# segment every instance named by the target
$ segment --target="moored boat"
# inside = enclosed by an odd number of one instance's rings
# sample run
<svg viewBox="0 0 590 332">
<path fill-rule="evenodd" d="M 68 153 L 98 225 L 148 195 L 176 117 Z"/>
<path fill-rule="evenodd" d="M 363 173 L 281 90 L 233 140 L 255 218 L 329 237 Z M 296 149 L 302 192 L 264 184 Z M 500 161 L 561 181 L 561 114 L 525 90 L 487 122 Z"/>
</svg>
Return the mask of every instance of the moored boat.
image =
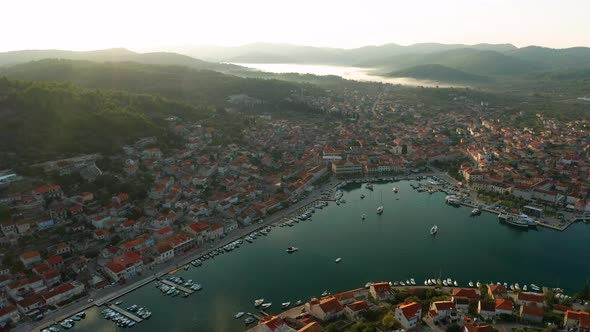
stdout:
<svg viewBox="0 0 590 332">
<path fill-rule="evenodd" d="M 237 319 L 243 316 L 244 314 L 244 312 L 239 312 L 235 314 L 234 317 L 236 319 Z"/>
<path fill-rule="evenodd" d="M 298 248 L 296 247 L 290 246 L 292 247 L 288 247 L 286 250 L 287 253 L 292 253 L 298 251 Z"/>
<path fill-rule="evenodd" d="M 285 302 L 281 303 L 281 308 L 284 308 L 282 309 L 289 307 L 291 304 L 291 302 Z"/>
<path fill-rule="evenodd" d="M 262 298 L 260 299 L 258 299 L 254 301 L 254 306 L 257 307 L 258 307 L 264 303 L 264 299 Z"/>
<path fill-rule="evenodd" d="M 438 226 L 437 225 L 433 225 L 431 229 L 430 230 L 430 234 L 433 235 L 437 234 L 438 230 Z"/>
</svg>

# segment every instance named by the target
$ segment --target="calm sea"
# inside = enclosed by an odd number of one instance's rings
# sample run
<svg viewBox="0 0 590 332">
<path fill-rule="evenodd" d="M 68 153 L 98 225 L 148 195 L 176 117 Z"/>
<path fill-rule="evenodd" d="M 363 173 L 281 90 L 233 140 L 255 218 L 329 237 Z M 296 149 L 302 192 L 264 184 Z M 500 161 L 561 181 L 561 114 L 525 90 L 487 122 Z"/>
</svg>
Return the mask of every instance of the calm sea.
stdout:
<svg viewBox="0 0 590 332">
<path fill-rule="evenodd" d="M 470 217 L 470 209 L 452 207 L 444 203 L 445 193 L 419 193 L 410 188 L 408 180 L 391 184 L 376 184 L 373 192 L 357 185 L 349 186 L 345 192 L 346 204 L 317 210 L 311 221 L 303 221 L 293 227 L 274 227 L 269 236 L 258 238 L 254 244 L 245 243 L 240 249 L 208 261 L 202 267 L 180 272 L 180 276 L 200 282 L 205 288 L 187 298 L 163 296 L 153 285 L 146 286 L 122 298 L 122 307 L 137 304 L 148 307 L 153 313 L 152 318 L 133 328 L 139 331 L 241 331 L 245 329 L 241 319 L 232 319 L 237 311 L 256 312 L 252 304 L 255 298 L 264 298 L 273 304 L 269 312 L 280 312 L 280 302 L 301 300 L 305 301 L 327 290 L 333 293 L 363 286 L 366 282 L 404 280 L 414 277 L 420 285 L 425 278 L 450 277 L 465 286 L 468 281 L 521 283 L 564 288 L 571 292 L 577 290 L 590 275 L 590 225 L 579 223 L 562 232 L 543 229 L 525 231 L 498 223 L 496 215 L 485 213 L 477 217 Z M 87 311 L 88 317 L 74 327 L 73 331 L 117 331 L 117 326 L 101 317 L 97 309 Z M 440 230 L 435 237 L 429 235 L 432 224 L 437 224 Z M 300 247 L 300 251 L 288 255 L 284 250 L 290 246 Z M 377 215 L 376 210 L 382 201 L 385 208 L 383 215 Z M 400 189 L 398 194 L 392 192 L 392 185 Z M 333 261 L 338 257 L 343 258 L 339 265 Z M 366 221 L 361 220 L 362 213 L 367 215 Z M 366 195 L 365 199 L 360 198 L 361 193 Z"/>
</svg>

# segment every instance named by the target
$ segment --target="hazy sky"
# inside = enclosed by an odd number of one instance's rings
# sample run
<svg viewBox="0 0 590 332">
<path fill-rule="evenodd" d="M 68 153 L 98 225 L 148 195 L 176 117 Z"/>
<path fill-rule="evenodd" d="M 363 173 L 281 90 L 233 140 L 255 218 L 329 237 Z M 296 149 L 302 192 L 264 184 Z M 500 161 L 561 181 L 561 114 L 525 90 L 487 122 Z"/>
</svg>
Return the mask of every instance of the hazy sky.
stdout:
<svg viewBox="0 0 590 332">
<path fill-rule="evenodd" d="M 121 47 L 137 50 L 169 49 L 173 46 L 212 43 L 223 45 L 237 45 L 260 41 L 349 48 L 393 42 L 404 45 L 423 42 L 458 43 L 512 43 L 517 46 L 538 45 L 554 47 L 590 46 L 590 0 L 381 0 L 345 1 L 301 0 L 167 0 L 163 1 L 135 0 L 5 0 L 0 3 L 0 51 L 23 49 L 54 48 L 80 50 Z"/>
</svg>

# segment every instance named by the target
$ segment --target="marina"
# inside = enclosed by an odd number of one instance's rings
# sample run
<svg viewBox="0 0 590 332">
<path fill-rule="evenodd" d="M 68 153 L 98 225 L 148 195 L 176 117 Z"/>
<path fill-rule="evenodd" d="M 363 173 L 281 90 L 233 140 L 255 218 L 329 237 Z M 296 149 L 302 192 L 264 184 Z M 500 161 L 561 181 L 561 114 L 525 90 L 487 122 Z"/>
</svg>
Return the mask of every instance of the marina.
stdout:
<svg viewBox="0 0 590 332">
<path fill-rule="evenodd" d="M 167 320 L 157 317 L 175 317 L 180 328 L 192 326 L 211 331 L 243 330 L 255 299 L 265 299 L 261 304 L 272 303 L 265 311 L 273 314 L 283 311 L 282 304 L 290 302 L 290 308 L 297 307 L 311 298 L 352 288 L 356 285 L 363 285 L 369 280 L 396 280 L 394 287 L 431 287 L 421 285 L 432 278 L 444 288 L 444 280 L 448 287 L 474 285 L 495 280 L 515 281 L 531 290 L 533 282 L 537 287 L 560 287 L 570 294 L 579 287 L 590 269 L 577 264 L 579 257 L 575 260 L 565 259 L 573 251 L 587 256 L 583 244 L 590 240 L 590 233 L 586 223 L 573 224 L 574 231 L 554 232 L 541 228 L 525 230 L 500 223 L 496 214 L 483 212 L 477 217 L 471 217 L 472 208 L 456 208 L 445 203 L 445 193 L 438 191 L 431 194 L 411 188 L 429 180 L 396 181 L 397 195 L 391 192 L 392 185 L 387 182 L 373 182 L 373 191 L 364 188 L 364 182 L 351 182 L 333 190 L 332 195 L 338 195 L 347 202 L 342 204 L 327 203 L 317 207 L 312 203 L 277 221 L 271 232 L 261 233 L 267 226 L 246 234 L 242 246 L 215 256 L 214 260 L 203 260 L 201 267 L 185 270 L 181 264 L 173 275 L 187 280 L 197 279 L 211 290 L 182 300 L 168 296 L 162 297 L 154 287 L 143 287 L 122 297 L 124 303 L 145 303 L 156 312 L 157 318 L 142 322 L 142 331 L 165 331 Z M 538 264 L 533 264 L 525 269 L 521 261 L 538 261 L 537 249 L 549 240 L 560 244 Z M 90 318 L 76 326 L 77 331 L 108 331 L 105 321 Z M 497 251 L 497 256 L 485 264 L 476 264 L 481 258 L 480 253 L 491 248 Z M 297 279 L 297 270 L 319 271 L 312 281 Z M 284 251 L 289 246 L 300 248 L 296 254 L 288 255 Z M 439 227 L 438 235 L 432 236 L 428 233 L 434 223 Z M 354 249 L 344 245 L 350 241 L 362 241 Z M 373 212 L 381 203 L 385 208 L 381 216 Z M 293 221 L 291 227 L 278 227 L 289 220 Z M 504 246 L 497 247 L 497 239 L 503 239 Z M 360 220 L 359 214 L 366 214 L 366 220 Z M 337 257 L 343 258 L 340 264 L 334 263 Z M 295 223 L 304 213 L 309 216 Z M 452 276 L 450 285 L 448 279 L 439 274 Z M 238 319 L 233 317 L 240 312 L 245 313 Z M 563 275 L 562 270 L 577 272 Z M 295 283 L 298 287 L 284 287 Z M 245 240 L 251 236 L 252 242 Z"/>
<path fill-rule="evenodd" d="M 164 284 L 169 285 L 167 286 L 173 287 L 185 293 L 189 294 L 189 295 L 193 293 L 194 291 L 193 289 L 187 288 L 180 284 L 178 284 L 169 280 L 163 279 L 159 280 Z"/>
<path fill-rule="evenodd" d="M 139 317 L 138 317 L 132 313 L 119 307 L 115 305 L 109 305 L 108 308 L 117 312 L 134 321 L 137 323 L 139 323 L 143 321 L 143 319 Z"/>
</svg>

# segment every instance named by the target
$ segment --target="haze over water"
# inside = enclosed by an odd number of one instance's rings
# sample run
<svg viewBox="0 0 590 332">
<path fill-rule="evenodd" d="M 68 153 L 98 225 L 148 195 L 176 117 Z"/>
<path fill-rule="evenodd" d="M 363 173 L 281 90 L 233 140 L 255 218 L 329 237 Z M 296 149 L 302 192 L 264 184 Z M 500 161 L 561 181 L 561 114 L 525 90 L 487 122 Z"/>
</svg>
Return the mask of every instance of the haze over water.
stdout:
<svg viewBox="0 0 590 332">
<path fill-rule="evenodd" d="M 235 63 L 233 64 L 255 69 L 266 72 L 279 73 L 288 73 L 311 74 L 322 76 L 331 75 L 339 76 L 345 79 L 366 82 L 376 82 L 417 86 L 433 87 L 437 86 L 442 87 L 449 87 L 453 86 L 458 87 L 463 86 L 458 84 L 452 85 L 424 80 L 419 80 L 411 78 L 389 77 L 371 74 L 376 69 L 370 68 L 339 66 L 302 64 L 282 63 L 268 63 L 264 64 L 258 63 Z"/>
<path fill-rule="evenodd" d="M 367 282 L 406 280 L 413 277 L 420 286 L 425 278 L 451 277 L 464 286 L 470 281 L 515 283 L 564 288 L 571 295 L 578 290 L 590 275 L 588 243 L 590 243 L 590 224 L 576 223 L 563 233 L 543 228 L 527 231 L 498 223 L 496 214 L 484 213 L 478 217 L 469 217 L 471 209 L 453 207 L 444 203 L 445 193 L 418 193 L 409 186 L 410 182 L 376 184 L 373 192 L 355 185 L 348 186 L 344 196 L 347 202 L 339 206 L 335 204 L 315 212 L 311 221 L 303 221 L 293 227 L 275 227 L 268 236 L 258 238 L 252 245 L 245 241 L 241 248 L 206 261 L 202 267 L 179 272 L 178 275 L 202 284 L 203 290 L 186 298 L 165 296 L 150 284 L 121 298 L 125 307 L 135 304 L 148 307 L 153 313 L 151 319 L 143 322 L 137 327 L 142 331 L 244 331 L 243 320 L 232 318 L 237 311 L 257 312 L 252 303 L 259 297 L 273 303 L 269 313 L 280 313 L 280 303 L 286 301 L 308 300 L 326 290 L 334 293 L 361 287 Z M 100 308 L 88 310 L 88 318 L 76 325 L 75 331 L 123 331 L 99 315 Z M 439 232 L 434 238 L 428 233 L 433 224 L 438 224 Z M 301 250 L 290 255 L 284 251 L 289 246 L 296 246 Z M 375 213 L 382 200 L 385 210 L 380 217 Z M 392 185 L 400 189 L 398 194 L 392 193 Z M 333 263 L 336 257 L 343 257 L 340 264 Z M 360 220 L 363 213 L 367 215 L 366 221 Z M 360 200 L 361 192 L 367 196 Z"/>
</svg>

